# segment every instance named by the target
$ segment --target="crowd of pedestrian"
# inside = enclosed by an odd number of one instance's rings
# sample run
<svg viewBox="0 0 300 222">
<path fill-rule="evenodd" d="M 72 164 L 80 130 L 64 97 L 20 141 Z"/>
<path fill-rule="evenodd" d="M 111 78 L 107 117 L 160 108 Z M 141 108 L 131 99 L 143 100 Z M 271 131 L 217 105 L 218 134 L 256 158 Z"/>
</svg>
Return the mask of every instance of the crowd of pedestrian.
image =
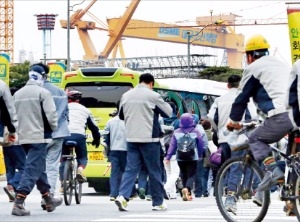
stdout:
<svg viewBox="0 0 300 222">
<path fill-rule="evenodd" d="M 114 201 L 120 211 L 127 211 L 128 201 L 136 195 L 151 202 L 153 211 L 162 211 L 168 208 L 165 200 L 177 199 L 179 193 L 183 201 L 191 201 L 195 198 L 208 197 L 219 166 L 212 166 L 209 161 L 212 143 L 221 150 L 221 164 L 233 156 L 242 155 L 241 151 L 232 153 L 228 136 L 223 132 L 227 130 L 241 129 L 241 122 L 257 120 L 264 121 L 249 136 L 249 145 L 254 157 L 266 170 L 263 180 L 257 185 L 253 202 L 261 207 L 262 200 L 262 192 L 269 189 L 285 176 L 270 152 L 268 144 L 276 142 L 300 126 L 300 113 L 298 99 L 298 83 L 300 72 L 300 60 L 296 62 L 291 69 L 285 64 L 269 54 L 270 45 L 262 35 L 255 35 L 247 41 L 245 51 L 248 65 L 241 76 L 233 74 L 228 79 L 227 85 L 229 89 L 227 93 L 215 99 L 206 116 L 200 116 L 193 113 L 179 114 L 175 103 L 163 99 L 161 95 L 153 90 L 155 79 L 150 73 L 141 74 L 137 86 L 124 93 L 117 106 L 117 111 L 112 114 L 103 131 L 103 139 L 102 143 L 105 147 L 108 160 L 111 164 L 110 187 L 110 200 Z M 82 93 L 78 91 L 64 91 L 47 80 L 49 67 L 41 63 L 31 65 L 29 72 L 29 80 L 23 88 L 10 90 L 4 82 L 0 80 L 0 142 L 4 148 L 4 155 L 7 174 L 7 184 L 4 189 L 13 205 L 11 215 L 22 216 L 30 215 L 30 211 L 25 209 L 24 204 L 26 198 L 32 191 L 35 185 L 41 194 L 41 207 L 49 213 L 63 203 L 61 197 L 55 197 L 56 184 L 58 179 L 62 180 L 63 160 L 61 156 L 69 152 L 64 145 L 67 140 L 77 141 L 75 149 L 78 166 L 76 178 L 80 182 L 86 182 L 84 171 L 87 164 L 86 127 L 91 131 L 93 139 L 92 144 L 97 148 L 100 144 L 101 135 L 90 110 L 80 104 Z M 225 207 L 229 212 L 237 212 L 235 194 L 237 189 L 239 168 L 232 167 L 228 180 Z M 183 185 L 179 191 L 176 185 L 179 179 Z M 262 112 L 264 117 L 258 117 Z"/>
<path fill-rule="evenodd" d="M 31 65 L 28 73 L 29 79 L 25 85 L 19 89 L 13 88 L 9 89 L 5 82 L 0 79 L 0 106 L 1 110 L 0 129 L 0 142 L 3 147 L 4 158 L 6 169 L 7 184 L 4 189 L 8 196 L 10 202 L 14 202 L 11 214 L 17 216 L 26 216 L 30 215 L 30 211 L 26 210 L 24 204 L 27 197 L 32 191 L 35 185 L 41 194 L 41 207 L 48 212 L 54 211 L 63 201 L 61 197 L 55 197 L 56 184 L 59 177 L 59 168 L 61 160 L 61 155 L 64 151 L 64 141 L 69 140 L 77 140 L 77 138 L 71 138 L 74 128 L 82 133 L 83 140 L 76 151 L 78 163 L 82 159 L 83 164 L 78 166 L 77 177 L 84 178 L 83 169 L 86 165 L 87 161 L 86 141 L 85 132 L 86 125 L 91 129 L 93 136 L 93 145 L 98 147 L 100 143 L 100 133 L 98 128 L 93 120 L 91 113 L 88 109 L 79 104 L 79 109 L 72 110 L 72 106 L 68 102 L 68 97 L 64 91 L 47 80 L 49 71 L 49 67 L 41 63 Z"/>
</svg>

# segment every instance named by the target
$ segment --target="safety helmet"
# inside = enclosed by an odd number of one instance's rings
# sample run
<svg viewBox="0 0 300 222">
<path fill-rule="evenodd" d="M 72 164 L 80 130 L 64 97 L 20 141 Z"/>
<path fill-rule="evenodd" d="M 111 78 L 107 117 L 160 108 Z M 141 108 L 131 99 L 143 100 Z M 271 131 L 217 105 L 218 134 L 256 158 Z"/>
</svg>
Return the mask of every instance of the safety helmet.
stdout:
<svg viewBox="0 0 300 222">
<path fill-rule="evenodd" d="M 269 49 L 270 47 L 269 43 L 268 42 L 262 35 L 258 34 L 256 34 L 249 38 L 247 42 L 246 43 L 245 50 L 246 52 L 250 51 L 254 51 L 264 49 Z"/>
<path fill-rule="evenodd" d="M 68 91 L 67 93 L 68 99 L 73 100 L 77 100 L 81 99 L 82 95 L 82 93 L 78 91 Z"/>
</svg>

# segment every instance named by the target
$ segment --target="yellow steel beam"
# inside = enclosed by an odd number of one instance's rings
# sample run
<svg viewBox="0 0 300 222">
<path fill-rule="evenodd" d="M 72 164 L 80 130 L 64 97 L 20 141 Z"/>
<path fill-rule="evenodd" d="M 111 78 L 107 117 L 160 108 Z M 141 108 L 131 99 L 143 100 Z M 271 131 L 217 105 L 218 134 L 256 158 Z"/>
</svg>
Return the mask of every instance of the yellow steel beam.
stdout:
<svg viewBox="0 0 300 222">
<path fill-rule="evenodd" d="M 126 28 L 128 23 L 130 22 L 131 18 L 137 7 L 140 2 L 140 0 L 132 0 L 130 4 L 124 14 L 118 21 L 118 23 L 115 23 L 115 26 L 113 26 L 110 33 L 110 37 L 104 49 L 101 54 L 101 57 L 106 58 L 108 57 L 112 50 L 121 38 L 125 29 Z"/>
<path fill-rule="evenodd" d="M 81 41 L 86 55 L 84 55 L 83 59 L 86 60 L 93 60 L 98 58 L 98 54 L 96 49 L 95 48 L 93 43 L 88 33 L 88 30 L 84 29 L 81 29 L 77 27 L 77 30 Z"/>
<path fill-rule="evenodd" d="M 244 51 L 244 35 L 240 34 L 236 34 L 223 32 L 221 28 L 216 26 L 209 27 L 203 30 L 196 28 L 186 28 L 179 26 L 162 23 L 158 23 L 154 22 L 139 20 L 132 19 L 129 22 L 123 33 L 123 37 L 127 37 L 167 42 L 187 44 L 188 35 L 187 32 L 189 31 L 191 35 L 191 44 L 196 45 L 217 48 L 227 49 L 229 52 L 229 56 L 230 58 L 229 63 L 230 67 L 235 68 L 241 68 L 241 61 L 238 60 L 242 57 L 238 54 L 242 54 Z M 110 29 L 114 30 L 114 27 L 121 22 L 119 18 L 108 19 L 108 24 Z"/>
</svg>

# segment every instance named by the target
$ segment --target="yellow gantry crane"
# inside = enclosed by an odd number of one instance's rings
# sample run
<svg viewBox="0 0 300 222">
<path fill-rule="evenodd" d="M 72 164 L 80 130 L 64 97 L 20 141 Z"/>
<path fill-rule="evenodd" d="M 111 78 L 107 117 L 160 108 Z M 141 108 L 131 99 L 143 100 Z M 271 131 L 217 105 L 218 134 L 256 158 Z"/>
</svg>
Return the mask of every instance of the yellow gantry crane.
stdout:
<svg viewBox="0 0 300 222">
<path fill-rule="evenodd" d="M 95 22 L 87 21 L 82 21 L 81 19 L 88 11 L 97 0 L 92 0 L 88 6 L 84 9 L 77 10 L 70 18 L 70 28 L 73 29 L 76 27 L 81 41 L 85 52 L 84 60 L 93 60 L 101 58 L 107 58 L 111 52 L 116 53 L 117 48 L 121 48 L 121 53 L 124 54 L 124 52 L 122 49 L 122 43 L 120 42 L 123 32 L 137 7 L 141 0 L 132 0 L 122 17 L 120 18 L 119 22 L 113 30 L 109 30 L 109 39 L 104 49 L 101 53 L 98 53 L 94 46 L 94 45 L 89 35 L 88 30 L 93 30 L 97 29 Z M 60 20 L 61 26 L 63 28 L 67 28 L 67 20 Z"/>
<path fill-rule="evenodd" d="M 244 25 L 268 25 L 287 24 L 287 19 L 255 19 L 249 20 L 236 19 L 237 15 L 232 14 L 219 16 L 205 16 L 196 18 L 196 25 L 187 25 L 169 24 L 133 19 L 131 18 L 138 5 L 141 0 L 132 0 L 122 17 L 118 18 L 107 19 L 108 28 L 97 28 L 95 22 L 87 21 L 80 21 L 83 16 L 97 0 L 93 0 L 84 10 L 78 10 L 70 19 L 70 27 L 74 29 L 75 25 L 78 31 L 85 53 L 83 60 L 97 60 L 101 58 L 107 58 L 112 52 L 112 59 L 116 58 L 117 49 L 119 49 L 122 58 L 125 58 L 124 51 L 122 45 L 121 38 L 126 37 L 174 43 L 190 44 L 195 45 L 222 49 L 226 50 L 227 58 L 227 64 L 232 68 L 242 68 L 242 62 L 244 55 L 244 35 L 235 33 L 235 26 Z M 98 53 L 93 43 L 88 34 L 88 30 L 94 30 L 96 29 L 108 31 L 110 36 L 104 49 L 101 53 Z M 67 28 L 66 20 L 61 20 L 61 27 Z M 222 25 L 213 25 L 213 21 L 222 20 Z"/>
</svg>

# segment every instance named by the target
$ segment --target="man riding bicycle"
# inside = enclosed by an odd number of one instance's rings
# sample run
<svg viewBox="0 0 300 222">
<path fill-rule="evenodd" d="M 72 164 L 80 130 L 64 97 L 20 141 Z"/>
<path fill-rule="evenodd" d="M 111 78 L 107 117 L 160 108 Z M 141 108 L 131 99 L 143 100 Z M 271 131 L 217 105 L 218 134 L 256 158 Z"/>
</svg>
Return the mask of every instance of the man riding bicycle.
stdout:
<svg viewBox="0 0 300 222">
<path fill-rule="evenodd" d="M 66 93 L 68 97 L 69 119 L 69 123 L 68 127 L 70 131 L 71 135 L 64 138 L 64 143 L 62 153 L 62 155 L 70 155 L 70 150 L 65 147 L 65 141 L 77 141 L 77 146 L 75 147 L 76 157 L 78 165 L 76 177 L 79 182 L 86 182 L 86 178 L 84 175 L 83 171 L 87 164 L 87 158 L 86 135 L 86 127 L 91 131 L 93 139 L 92 144 L 97 148 L 99 148 L 101 135 L 100 134 L 99 129 L 95 122 L 93 117 L 91 111 L 84 106 L 79 103 L 79 101 L 82 97 L 82 93 L 78 91 L 70 91 Z M 62 167 L 60 171 L 62 173 Z"/>
<path fill-rule="evenodd" d="M 257 191 L 260 192 L 268 190 L 275 183 L 284 178 L 284 173 L 280 169 L 272 155 L 270 148 L 268 144 L 277 142 L 293 129 L 293 125 L 291 121 L 287 110 L 286 101 L 288 90 L 288 84 L 290 72 L 289 66 L 279 60 L 275 57 L 269 55 L 269 50 L 270 46 L 265 38 L 260 35 L 254 35 L 247 41 L 245 49 L 247 62 L 248 66 L 244 69 L 237 96 L 232 106 L 230 114 L 230 121 L 227 125 L 228 130 L 239 129 L 242 127 L 239 123 L 241 120 L 250 98 L 252 97 L 257 107 L 266 117 L 263 123 L 254 130 L 249 136 L 249 146 L 256 161 L 264 164 L 266 171 L 264 178 L 258 186 Z"/>
</svg>

